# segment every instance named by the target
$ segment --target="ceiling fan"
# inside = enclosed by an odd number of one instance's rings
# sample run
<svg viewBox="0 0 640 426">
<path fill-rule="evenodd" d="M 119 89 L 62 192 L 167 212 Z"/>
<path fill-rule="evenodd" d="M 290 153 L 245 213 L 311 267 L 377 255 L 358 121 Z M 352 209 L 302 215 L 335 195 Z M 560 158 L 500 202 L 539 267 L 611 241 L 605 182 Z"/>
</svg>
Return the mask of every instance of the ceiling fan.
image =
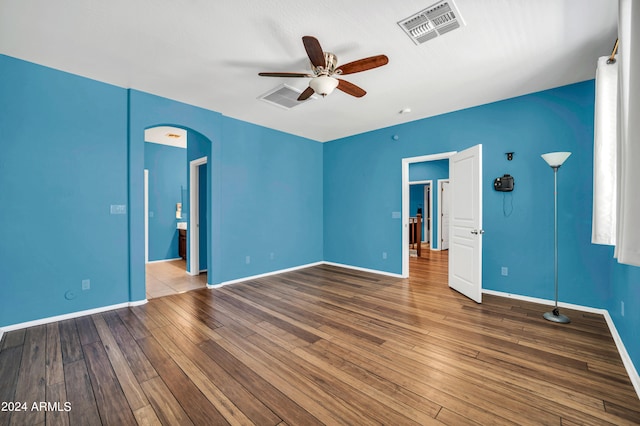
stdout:
<svg viewBox="0 0 640 426">
<path fill-rule="evenodd" d="M 331 93 L 336 87 L 340 90 L 350 95 L 357 97 L 361 97 L 365 95 L 366 91 L 354 84 L 342 79 L 337 78 L 334 76 L 357 73 L 382 66 L 388 64 L 388 57 L 384 55 L 373 56 L 350 62 L 339 67 L 337 65 L 337 56 L 329 52 L 324 52 L 319 42 L 315 37 L 305 35 L 302 39 L 306 51 L 311 63 L 312 74 L 306 73 L 278 72 L 260 72 L 259 76 L 278 77 L 311 78 L 308 88 L 303 91 L 298 98 L 298 101 L 303 101 L 307 99 L 315 93 L 319 94 L 324 97 Z"/>
</svg>

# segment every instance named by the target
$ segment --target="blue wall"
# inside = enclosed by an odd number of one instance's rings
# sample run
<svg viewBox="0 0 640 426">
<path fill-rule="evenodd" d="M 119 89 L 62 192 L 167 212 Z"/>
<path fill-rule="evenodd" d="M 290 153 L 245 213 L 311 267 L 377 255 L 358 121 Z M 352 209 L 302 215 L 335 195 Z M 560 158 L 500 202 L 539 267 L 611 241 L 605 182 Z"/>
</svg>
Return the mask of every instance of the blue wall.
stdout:
<svg viewBox="0 0 640 426">
<path fill-rule="evenodd" d="M 186 149 L 154 143 L 145 142 L 145 169 L 149 170 L 149 261 L 154 261 L 178 258 L 178 233 L 176 225 L 178 221 L 185 221 L 188 216 L 188 208 L 183 189 L 187 189 L 187 154 Z M 183 219 L 176 219 L 176 203 L 182 203 L 187 209 L 183 210 Z"/>
<path fill-rule="evenodd" d="M 221 191 L 223 226 L 221 240 L 225 247 L 220 260 L 224 268 L 220 282 L 320 261 L 323 256 L 322 238 L 323 234 L 322 220 L 323 216 L 322 144 L 230 118 L 224 117 L 223 128 L 224 145 L 222 171 L 225 180 Z"/>
<path fill-rule="evenodd" d="M 171 125 L 187 129 L 189 140 L 201 138 L 200 148 L 207 156 L 207 227 L 210 244 L 206 253 L 209 282 L 213 284 L 314 262 L 322 261 L 322 157 L 322 144 L 306 139 L 224 117 L 217 113 L 134 90 L 127 90 L 0 55 L 0 130 L 2 149 L 0 160 L 1 201 L 11 208 L 2 209 L 3 223 L 10 223 L 0 244 L 1 273 L 0 327 L 145 298 L 143 180 L 145 164 L 144 129 L 160 125 Z M 82 282 L 91 279 L 91 289 L 82 292 Z"/>
<path fill-rule="evenodd" d="M 443 160 L 437 160 L 409 164 L 409 181 L 411 182 L 415 181 L 434 180 L 434 184 L 436 179 L 447 179 L 449 176 L 449 162 L 448 158 Z"/>
<path fill-rule="evenodd" d="M 208 210 L 207 223 L 209 242 L 207 253 L 208 283 L 214 284 L 297 266 L 322 260 L 322 145 L 313 141 L 222 116 L 217 113 L 137 91 L 130 90 L 130 174 L 131 234 L 130 257 L 132 301 L 141 298 L 144 293 L 144 263 L 140 260 L 143 219 L 140 186 L 143 163 L 141 154 L 144 129 L 159 125 L 171 125 L 188 129 L 188 160 L 207 155 Z"/>
<path fill-rule="evenodd" d="M 128 237 L 128 214 L 111 214 L 111 205 L 127 207 L 127 94 L 126 90 L 0 55 L 0 194 L 0 220 L 3 224 L 3 236 L 0 240 L 0 326 L 128 301 L 129 283 L 127 259 Z M 90 290 L 82 291 L 83 279 L 90 279 Z"/>
<path fill-rule="evenodd" d="M 594 83 L 589 81 L 357 135 L 326 143 L 324 161 L 325 189 L 325 260 L 399 274 L 401 270 L 401 220 L 391 214 L 401 210 L 401 158 L 461 150 L 476 144 L 483 144 L 484 239 L 483 288 L 553 300 L 553 173 L 539 155 L 548 151 L 565 150 L 575 152 L 559 171 L 560 299 L 565 302 L 601 308 L 608 306 L 610 267 L 605 249 L 590 244 L 592 188 L 593 112 Z M 493 178 L 509 173 L 515 176 L 516 186 L 513 194 L 513 211 L 505 215 L 503 194 L 493 191 Z M 505 152 L 515 151 L 514 161 L 507 162 Z M 501 266 L 509 267 L 509 276 L 501 276 Z M 354 211 L 361 212 L 359 221 L 351 220 Z M 367 247 L 363 250 L 351 250 L 353 246 Z M 387 259 L 383 259 L 382 252 L 387 252 Z"/>
<path fill-rule="evenodd" d="M 553 173 L 539 155 L 556 149 L 574 152 L 559 171 L 560 299 L 565 302 L 608 309 L 636 365 L 640 365 L 640 344 L 634 334 L 640 324 L 640 268 L 615 264 L 610 248 L 590 244 L 594 82 L 589 81 L 349 137 L 324 144 L 225 117 L 221 114 L 133 90 L 127 90 L 0 55 L 0 183 L 1 220 L 7 225 L 0 243 L 0 326 L 12 324 L 145 298 L 143 184 L 145 128 L 160 125 L 183 127 L 207 140 L 207 226 L 210 245 L 207 254 L 209 283 L 217 283 L 324 260 L 395 273 L 401 273 L 402 224 L 397 214 L 401 209 L 401 158 L 465 149 L 479 143 L 483 144 L 484 217 L 483 284 L 488 289 L 548 299 L 553 299 Z M 492 179 L 505 173 L 513 174 L 517 183 L 510 200 L 493 190 Z M 123 206 L 127 214 L 111 214 L 111 206 Z M 81 291 L 81 280 L 91 279 L 91 290 Z M 514 161 L 507 161 L 504 152 L 515 151 Z M 509 276 L 500 276 L 501 265 L 509 267 Z M 625 316 L 621 313 L 620 302 L 625 301 Z"/>
<path fill-rule="evenodd" d="M 199 167 L 199 190 L 200 208 L 199 215 L 200 219 L 199 236 L 199 271 L 208 270 L 211 247 L 214 242 L 210 235 L 207 234 L 212 218 L 210 213 L 212 208 L 212 200 L 208 193 L 209 191 L 208 183 L 212 180 L 212 175 L 206 163 Z M 191 161 L 206 157 L 208 163 L 219 159 L 211 158 L 212 152 L 212 145 L 211 141 L 201 134 L 192 130 L 188 130 L 187 135 L 187 163 L 185 167 L 189 170 Z M 190 232 L 187 232 L 187 271 L 191 272 Z M 190 174 L 187 175 L 187 193 L 190 194 L 191 188 Z M 190 211 L 190 196 L 187 195 L 186 200 L 187 208 L 187 212 Z M 189 230 L 191 225 L 188 213 L 187 214 L 187 219 Z M 211 281 L 208 276 L 209 283 Z"/>
<path fill-rule="evenodd" d="M 432 180 L 432 198 L 433 204 L 432 208 L 433 214 L 432 220 L 433 234 L 433 241 L 430 243 L 432 248 L 436 249 L 440 247 L 438 205 L 438 180 L 448 179 L 449 175 L 449 160 L 439 160 L 416 163 L 409 164 L 409 182 L 416 181 Z M 425 201 L 416 202 L 415 206 L 412 206 L 413 199 L 424 200 L 424 185 L 410 185 L 410 215 L 415 215 L 417 204 L 423 205 Z M 426 223 L 423 230 L 423 236 L 426 231 Z M 426 216 L 426 211 L 422 216 Z"/>
<path fill-rule="evenodd" d="M 401 274 L 402 223 L 393 213 L 401 211 L 401 159 L 464 149 L 479 143 L 483 145 L 483 229 L 483 288 L 491 290 L 553 300 L 553 172 L 539 155 L 553 151 L 569 151 L 574 152 L 558 172 L 559 214 L 560 301 L 609 310 L 637 370 L 640 365 L 640 340 L 636 337 L 640 322 L 640 268 L 616 264 L 610 247 L 591 244 L 594 81 L 575 84 L 328 142 L 324 147 L 324 258 L 328 261 Z M 506 173 L 515 177 L 515 190 L 507 194 L 493 190 L 493 179 Z M 501 276 L 501 266 L 509 267 L 509 276 Z M 513 161 L 506 160 L 505 152 L 515 152 Z M 621 312 L 621 302 L 625 303 L 625 316 Z M 353 220 L 355 210 L 360 220 Z M 351 250 L 356 245 L 363 250 Z"/>
<path fill-rule="evenodd" d="M 209 159 L 208 175 L 210 199 L 219 199 L 222 178 L 220 174 L 222 128 L 222 116 L 218 113 L 134 90 L 128 90 L 129 118 L 128 148 L 129 162 L 128 166 L 129 180 L 128 184 L 129 194 L 129 269 L 130 291 L 129 299 L 133 301 L 145 299 L 144 233 L 143 184 L 144 154 L 144 129 L 161 125 L 169 125 L 186 129 L 188 142 L 187 155 L 189 160 L 193 146 L 198 145 L 193 141 L 199 138 L 207 142 L 202 144 L 205 154 Z M 219 241 L 221 230 L 221 219 L 219 211 L 210 209 L 208 220 L 209 237 L 211 241 Z M 215 244 L 207 254 L 208 265 L 219 265 L 220 244 Z M 208 283 L 219 282 L 220 268 L 210 267 L 208 273 Z"/>
<path fill-rule="evenodd" d="M 610 304 L 607 308 L 612 318 L 630 356 L 634 363 L 636 370 L 640 371 L 640 340 L 638 337 L 638 330 L 640 327 L 640 267 L 618 264 L 613 258 L 613 249 L 608 248 L 612 266 L 612 295 Z M 624 302 L 624 316 L 622 315 L 621 302 Z"/>
</svg>

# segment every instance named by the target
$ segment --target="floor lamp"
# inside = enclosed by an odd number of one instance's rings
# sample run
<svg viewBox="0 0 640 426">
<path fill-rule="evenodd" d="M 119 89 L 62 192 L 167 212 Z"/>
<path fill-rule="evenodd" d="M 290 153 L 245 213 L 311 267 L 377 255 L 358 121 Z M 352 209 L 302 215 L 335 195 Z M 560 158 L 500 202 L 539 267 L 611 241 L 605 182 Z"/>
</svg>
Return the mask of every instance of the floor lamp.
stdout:
<svg viewBox="0 0 640 426">
<path fill-rule="evenodd" d="M 570 323 L 570 318 L 562 314 L 560 314 L 558 306 L 558 229 L 557 206 L 557 172 L 560 167 L 571 154 L 570 152 L 553 152 L 551 153 L 543 154 L 542 157 L 554 171 L 554 272 L 555 294 L 555 306 L 553 311 L 544 313 L 543 317 L 547 320 L 559 323 Z"/>
</svg>

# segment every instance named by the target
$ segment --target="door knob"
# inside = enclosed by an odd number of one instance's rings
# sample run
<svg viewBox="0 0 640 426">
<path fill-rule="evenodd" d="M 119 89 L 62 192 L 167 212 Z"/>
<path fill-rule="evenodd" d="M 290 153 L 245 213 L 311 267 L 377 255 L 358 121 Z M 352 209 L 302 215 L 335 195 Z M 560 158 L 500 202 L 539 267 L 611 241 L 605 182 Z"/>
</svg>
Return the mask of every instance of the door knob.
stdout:
<svg viewBox="0 0 640 426">
<path fill-rule="evenodd" d="M 480 234 L 484 234 L 484 230 L 480 229 L 482 230 L 473 229 L 475 230 L 470 231 L 471 233 L 476 235 Z"/>
</svg>

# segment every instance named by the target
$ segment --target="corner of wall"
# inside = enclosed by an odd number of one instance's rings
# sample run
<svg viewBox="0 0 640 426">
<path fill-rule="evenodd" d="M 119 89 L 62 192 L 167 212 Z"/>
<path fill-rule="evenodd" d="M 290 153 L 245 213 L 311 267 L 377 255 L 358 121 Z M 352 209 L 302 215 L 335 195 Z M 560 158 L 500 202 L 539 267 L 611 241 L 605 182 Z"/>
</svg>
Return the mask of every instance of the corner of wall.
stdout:
<svg viewBox="0 0 640 426">
<path fill-rule="evenodd" d="M 557 304 L 564 308 L 603 315 L 607 324 L 630 380 L 639 398 L 640 398 L 640 377 L 636 368 L 627 350 L 621 337 L 618 332 L 614 322 L 608 310 L 603 309 L 564 303 Z M 485 289 L 482 293 L 508 298 L 552 306 L 554 305 L 554 301 L 507 293 Z"/>
</svg>

